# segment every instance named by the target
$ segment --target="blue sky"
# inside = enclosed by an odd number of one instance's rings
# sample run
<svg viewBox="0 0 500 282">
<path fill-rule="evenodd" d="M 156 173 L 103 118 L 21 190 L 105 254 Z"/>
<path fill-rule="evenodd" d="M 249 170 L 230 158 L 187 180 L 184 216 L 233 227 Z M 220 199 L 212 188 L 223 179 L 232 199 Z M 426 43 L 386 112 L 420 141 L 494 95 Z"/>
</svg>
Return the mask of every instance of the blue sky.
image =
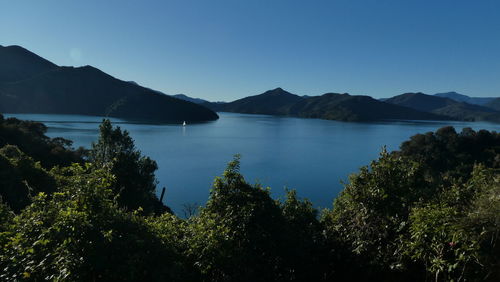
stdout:
<svg viewBox="0 0 500 282">
<path fill-rule="evenodd" d="M 212 100 L 231 100 L 261 93 L 269 89 L 280 87 L 299 95 L 316 95 L 333 92 L 369 95 L 377 98 L 418 91 L 429 93 L 455 91 L 472 96 L 500 97 L 500 1 L 393 0 L 340 1 L 244 0 L 114 1 L 18 1 L 0 0 L 0 45 L 20 45 L 60 65 L 92 65 L 120 79 L 135 81 L 142 85 L 171 94 L 180 93 Z"/>
</svg>

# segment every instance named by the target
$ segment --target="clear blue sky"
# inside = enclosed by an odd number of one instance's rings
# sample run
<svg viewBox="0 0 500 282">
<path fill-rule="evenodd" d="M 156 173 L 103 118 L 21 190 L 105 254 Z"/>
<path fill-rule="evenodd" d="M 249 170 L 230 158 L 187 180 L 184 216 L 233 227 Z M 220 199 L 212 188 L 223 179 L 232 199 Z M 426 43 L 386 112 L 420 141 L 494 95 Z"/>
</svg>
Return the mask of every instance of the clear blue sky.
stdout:
<svg viewBox="0 0 500 282">
<path fill-rule="evenodd" d="M 411 91 L 430 93 L 454 91 L 472 96 L 500 97 L 500 0 L 440 1 L 379 0 L 355 1 L 230 0 L 178 1 L 88 1 L 26 1 L 0 0 L 0 45 L 20 45 L 60 65 L 92 65 L 120 79 L 135 81 L 142 85 L 171 94 L 180 93 L 212 100 L 232 100 L 278 87 L 303 95 L 317 95 L 328 92 L 344 92 L 369 95 L 375 97 L 387 97 Z"/>
</svg>

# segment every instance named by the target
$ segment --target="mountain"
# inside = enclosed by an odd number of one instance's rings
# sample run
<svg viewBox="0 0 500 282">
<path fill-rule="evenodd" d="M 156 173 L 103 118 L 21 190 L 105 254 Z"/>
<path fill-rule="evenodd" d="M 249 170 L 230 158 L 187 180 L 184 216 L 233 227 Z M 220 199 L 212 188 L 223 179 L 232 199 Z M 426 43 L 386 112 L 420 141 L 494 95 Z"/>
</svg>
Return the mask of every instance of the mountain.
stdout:
<svg viewBox="0 0 500 282">
<path fill-rule="evenodd" d="M 500 111 L 500 98 L 494 98 L 494 99 L 483 106 L 493 109 L 497 111 Z"/>
<path fill-rule="evenodd" d="M 442 120 L 447 118 L 439 115 L 423 112 L 405 107 L 394 105 L 380 101 L 368 96 L 363 96 L 344 94 L 328 93 L 321 96 L 310 97 L 299 102 L 291 107 L 289 113 L 292 115 L 301 117 L 348 121 L 362 121 L 385 120 L 397 119 L 402 120 Z"/>
<path fill-rule="evenodd" d="M 7 82 L 13 82 L 25 79 L 44 72 L 57 68 L 57 66 L 49 61 L 19 46 L 7 46 L 5 47 L 0 45 L 0 83 Z"/>
<path fill-rule="evenodd" d="M 456 120 L 476 121 L 477 120 L 500 121 L 500 113 L 492 109 L 485 107 L 457 101 L 447 98 L 419 93 L 405 93 L 385 100 L 385 102 L 418 110 L 432 113 L 449 117 Z"/>
<path fill-rule="evenodd" d="M 287 115 L 290 107 L 299 101 L 306 99 L 297 95 L 289 93 L 281 88 L 275 88 L 277 89 L 270 90 L 258 95 L 246 97 L 232 102 L 222 104 L 212 103 L 208 106 L 216 111 L 231 112 L 254 114 L 284 115 Z"/>
<path fill-rule="evenodd" d="M 438 93 L 433 95 L 444 98 L 448 98 L 451 99 L 455 101 L 468 103 L 470 104 L 481 105 L 483 106 L 489 102 L 490 102 L 496 98 L 486 97 L 472 97 L 454 92 L 448 92 L 444 93 Z"/>
<path fill-rule="evenodd" d="M 299 96 L 288 92 L 280 88 L 267 91 L 259 95 L 251 96 L 221 105 L 216 105 L 212 104 L 208 106 L 217 111 L 222 111 L 255 114 L 285 115 L 309 118 L 316 118 L 347 121 L 368 121 L 393 119 L 436 120 L 449 118 L 430 113 L 422 112 L 405 107 L 390 104 L 379 101 L 367 96 L 352 96 L 348 94 L 342 94 L 328 93 L 321 96 Z"/>
<path fill-rule="evenodd" d="M 209 101 L 203 99 L 190 97 L 186 95 L 182 94 L 174 94 L 176 95 L 171 95 L 171 96 L 182 100 L 191 102 L 196 104 L 200 104 L 209 103 Z"/>
<path fill-rule="evenodd" d="M 411 108 L 421 111 L 430 112 L 437 109 L 445 107 L 451 105 L 458 103 L 451 99 L 438 97 L 421 93 L 406 93 L 404 94 L 398 95 L 391 98 L 385 100 L 384 102 L 394 104 Z"/>
<path fill-rule="evenodd" d="M 203 106 L 171 97 L 133 83 L 117 79 L 92 66 L 76 67 L 60 67 L 18 46 L 10 46 L 8 47 L 0 47 L 0 58 L 6 59 L 7 64 L 0 64 L 0 112 L 21 113 L 76 114 L 106 116 L 155 122 L 179 122 L 183 121 L 196 122 L 214 120 L 218 118 L 217 114 Z M 9 71 L 14 71 L 14 75 L 8 75 Z"/>
</svg>

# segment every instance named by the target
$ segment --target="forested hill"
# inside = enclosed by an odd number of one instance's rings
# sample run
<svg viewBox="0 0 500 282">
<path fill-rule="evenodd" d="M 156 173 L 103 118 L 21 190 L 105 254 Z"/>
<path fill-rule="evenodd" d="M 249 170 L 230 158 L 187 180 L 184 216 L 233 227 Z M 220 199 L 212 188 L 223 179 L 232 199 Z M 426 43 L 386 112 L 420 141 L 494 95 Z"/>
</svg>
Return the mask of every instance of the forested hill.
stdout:
<svg viewBox="0 0 500 282">
<path fill-rule="evenodd" d="M 196 122 L 214 120 L 218 118 L 217 114 L 209 109 L 200 105 L 168 96 L 138 85 L 117 79 L 92 66 L 76 67 L 59 67 L 19 46 L 0 47 L 0 89 L 0 112 L 9 113 L 38 113 L 61 114 L 75 114 L 105 116 L 156 122 Z"/>
<path fill-rule="evenodd" d="M 251 96 L 236 100 L 232 102 L 222 104 L 214 103 L 207 103 L 208 106 L 217 111 L 232 112 L 254 114 L 286 115 L 289 113 L 289 109 L 297 102 L 302 100 L 304 98 L 286 91 L 281 88 L 275 88 L 277 89 L 270 90 L 258 95 Z"/>
<path fill-rule="evenodd" d="M 446 120 L 446 117 L 439 115 L 420 111 L 405 107 L 390 104 L 376 100 L 368 96 L 353 96 L 346 94 L 329 93 L 320 96 L 310 97 L 299 102 L 291 107 L 289 113 L 300 117 L 317 118 L 347 121 L 365 121 L 388 120 Z"/>
<path fill-rule="evenodd" d="M 228 103 L 222 104 L 208 103 L 204 104 L 216 111 L 256 114 L 285 115 L 312 118 L 316 118 L 346 121 L 370 121 L 395 119 L 428 120 L 445 120 L 450 118 L 436 114 L 424 112 L 402 106 L 393 105 L 376 100 L 368 96 L 355 96 L 347 94 L 342 94 L 328 93 L 321 96 L 311 96 L 305 97 L 292 94 L 280 88 L 267 91 L 259 95 L 244 98 Z"/>
</svg>

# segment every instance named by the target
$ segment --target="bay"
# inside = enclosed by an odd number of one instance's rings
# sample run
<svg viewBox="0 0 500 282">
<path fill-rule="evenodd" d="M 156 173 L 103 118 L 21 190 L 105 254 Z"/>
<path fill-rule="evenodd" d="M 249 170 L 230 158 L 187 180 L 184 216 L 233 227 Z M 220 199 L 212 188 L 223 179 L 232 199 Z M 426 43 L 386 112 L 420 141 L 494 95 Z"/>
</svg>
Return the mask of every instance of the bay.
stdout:
<svg viewBox="0 0 500 282">
<path fill-rule="evenodd" d="M 346 181 L 349 174 L 356 172 L 361 166 L 368 165 L 370 161 L 377 158 L 383 146 L 390 150 L 397 150 L 400 144 L 414 134 L 434 131 L 444 126 L 451 125 L 458 131 L 465 127 L 470 127 L 476 130 L 483 129 L 499 131 L 500 125 L 486 122 L 398 121 L 359 123 L 260 115 L 252 115 L 229 113 L 219 113 L 220 117 L 217 121 L 183 126 L 179 124 L 144 124 L 131 122 L 121 119 L 111 118 L 112 123 L 129 131 L 138 149 L 144 154 L 157 161 L 159 168 L 156 174 L 158 181 L 158 195 L 163 187 L 167 187 L 164 202 L 181 216 L 185 204 L 203 205 L 207 200 L 214 177 L 222 174 L 227 164 L 235 154 L 241 154 L 241 170 L 247 181 L 271 187 L 271 192 L 274 198 L 284 197 L 285 189 L 296 189 L 300 197 L 307 198 L 318 208 L 331 207 L 333 200 L 343 188 L 341 181 Z M 103 118 L 91 116 L 36 114 L 5 114 L 6 117 L 14 117 L 25 120 L 33 120 L 43 122 L 48 128 L 47 135 L 51 137 L 63 137 L 74 141 L 74 147 L 83 146 L 89 148 L 98 135 L 98 127 Z"/>
</svg>

